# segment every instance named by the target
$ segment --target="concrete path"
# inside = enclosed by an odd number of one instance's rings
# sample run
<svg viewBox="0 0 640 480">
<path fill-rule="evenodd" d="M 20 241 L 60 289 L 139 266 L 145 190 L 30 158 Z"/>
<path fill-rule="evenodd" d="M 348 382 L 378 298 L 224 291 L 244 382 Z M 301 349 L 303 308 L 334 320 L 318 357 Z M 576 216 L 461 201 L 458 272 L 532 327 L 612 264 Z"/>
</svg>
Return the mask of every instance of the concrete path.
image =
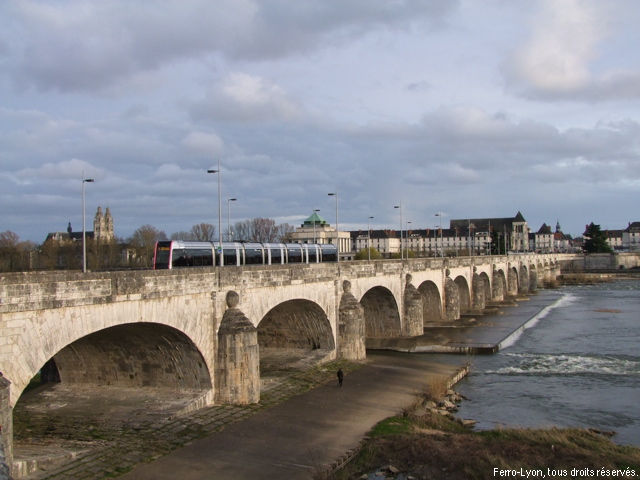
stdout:
<svg viewBox="0 0 640 480">
<path fill-rule="evenodd" d="M 324 385 L 268 409 L 263 410 L 244 420 L 228 426 L 221 432 L 194 442 L 151 463 L 140 465 L 120 478 L 130 480 L 195 479 L 311 479 L 318 468 L 334 462 L 351 449 L 355 448 L 366 433 L 378 422 L 399 412 L 404 407 L 413 403 L 415 395 L 426 390 L 429 383 L 438 378 L 454 376 L 464 364 L 464 359 L 456 356 L 412 355 L 375 353 L 368 355 L 367 365 L 347 375 L 342 388 L 337 388 L 337 382 Z"/>
</svg>

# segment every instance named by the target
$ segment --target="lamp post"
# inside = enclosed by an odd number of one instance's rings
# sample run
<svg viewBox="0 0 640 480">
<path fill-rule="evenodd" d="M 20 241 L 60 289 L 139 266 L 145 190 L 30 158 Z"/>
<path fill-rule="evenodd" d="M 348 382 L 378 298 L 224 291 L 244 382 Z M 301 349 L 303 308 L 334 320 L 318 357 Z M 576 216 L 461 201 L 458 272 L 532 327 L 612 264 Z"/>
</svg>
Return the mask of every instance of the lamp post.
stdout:
<svg viewBox="0 0 640 480">
<path fill-rule="evenodd" d="M 436 215 L 434 216 L 439 217 L 440 241 L 441 240 L 440 245 L 441 243 L 440 247 L 441 259 L 443 256 L 443 241 L 442 222 L 442 216 L 445 215 L 441 212 L 438 212 L 434 214 Z"/>
<path fill-rule="evenodd" d="M 336 191 L 332 193 L 328 193 L 328 196 L 335 196 L 336 210 L 336 232 L 337 252 L 337 261 L 339 264 L 340 258 L 340 242 L 339 233 L 338 212 L 338 194 L 337 189 Z"/>
<path fill-rule="evenodd" d="M 402 204 L 400 201 L 400 204 L 394 206 L 394 209 L 399 209 L 400 215 L 400 246 L 401 260 L 403 260 L 404 259 L 403 252 L 402 237 L 403 239 L 402 233 L 403 227 L 402 208 Z"/>
<path fill-rule="evenodd" d="M 369 216 L 368 219 L 368 243 L 367 241 L 368 258 L 369 262 L 371 259 L 371 251 L 370 253 L 371 244 L 370 240 L 371 240 L 370 234 L 371 230 L 370 225 L 372 219 L 374 219 L 374 216 Z"/>
<path fill-rule="evenodd" d="M 314 218 L 313 225 L 313 235 L 314 239 L 313 242 L 314 244 L 317 243 L 316 234 L 316 222 L 315 215 L 321 210 L 317 209 L 315 209 L 314 208 L 312 217 Z"/>
<path fill-rule="evenodd" d="M 219 243 L 219 266 L 223 266 L 223 256 L 222 241 L 221 218 L 221 175 L 220 160 L 218 157 L 218 169 L 208 169 L 207 172 L 212 174 L 217 173 L 218 175 L 218 221 Z"/>
<path fill-rule="evenodd" d="M 232 234 L 230 224 L 230 203 L 238 200 L 236 199 L 238 198 L 229 198 L 228 200 L 227 198 L 228 208 L 228 231 L 227 235 L 228 235 L 227 239 L 230 243 L 232 240 Z"/>
<path fill-rule="evenodd" d="M 85 183 L 93 183 L 95 180 L 92 178 L 85 178 L 83 170 L 82 177 L 82 207 L 83 229 L 82 237 L 83 257 L 83 273 L 86 273 L 87 270 L 86 265 L 86 237 L 85 214 Z"/>
</svg>

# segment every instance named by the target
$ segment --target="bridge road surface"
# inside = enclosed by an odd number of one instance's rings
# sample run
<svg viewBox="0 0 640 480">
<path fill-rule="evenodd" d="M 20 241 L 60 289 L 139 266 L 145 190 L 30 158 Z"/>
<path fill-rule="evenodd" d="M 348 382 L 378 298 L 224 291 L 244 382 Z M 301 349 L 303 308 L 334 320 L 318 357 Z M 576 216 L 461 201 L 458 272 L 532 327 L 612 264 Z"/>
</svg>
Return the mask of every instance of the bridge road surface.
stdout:
<svg viewBox="0 0 640 480">
<path fill-rule="evenodd" d="M 339 388 L 336 380 L 257 413 L 242 421 L 229 425 L 222 431 L 172 452 L 150 463 L 138 465 L 133 470 L 119 478 L 128 480 L 271 479 L 310 479 L 320 466 L 331 464 L 357 445 L 364 435 L 378 422 L 399 412 L 415 400 L 415 395 L 426 390 L 431 377 L 443 375 L 452 378 L 464 364 L 465 358 L 461 356 L 379 353 L 368 352 L 367 364 L 345 376 L 343 387 Z"/>
</svg>

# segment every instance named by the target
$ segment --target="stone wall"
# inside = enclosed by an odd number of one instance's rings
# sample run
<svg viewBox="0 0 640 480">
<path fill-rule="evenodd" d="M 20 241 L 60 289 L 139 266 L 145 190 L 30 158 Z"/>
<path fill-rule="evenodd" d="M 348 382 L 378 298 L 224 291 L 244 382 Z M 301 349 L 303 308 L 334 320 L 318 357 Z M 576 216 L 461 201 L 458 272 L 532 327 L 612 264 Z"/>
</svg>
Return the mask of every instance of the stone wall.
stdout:
<svg viewBox="0 0 640 480">
<path fill-rule="evenodd" d="M 565 259 L 561 261 L 562 272 L 602 271 L 631 269 L 636 268 L 640 268 L 640 253 L 631 252 L 609 253 L 597 254 L 579 255 L 569 259 Z"/>
<path fill-rule="evenodd" d="M 13 456 L 12 449 L 13 424 L 12 409 L 10 404 L 9 391 L 10 382 L 4 378 L 0 371 L 0 480 L 3 480 L 9 477 L 9 465 L 11 464 Z"/>
</svg>

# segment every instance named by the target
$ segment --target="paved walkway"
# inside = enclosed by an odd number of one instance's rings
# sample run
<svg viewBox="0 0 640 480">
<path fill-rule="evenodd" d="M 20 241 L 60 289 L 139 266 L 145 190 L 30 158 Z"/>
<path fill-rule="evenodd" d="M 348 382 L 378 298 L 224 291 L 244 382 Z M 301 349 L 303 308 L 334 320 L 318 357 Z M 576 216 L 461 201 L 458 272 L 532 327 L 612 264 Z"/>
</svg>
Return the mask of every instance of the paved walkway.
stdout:
<svg viewBox="0 0 640 480">
<path fill-rule="evenodd" d="M 142 465 L 120 478 L 131 480 L 158 480 L 179 478 L 183 480 L 212 479 L 310 479 L 317 470 L 337 460 L 349 450 L 357 447 L 363 436 L 378 422 L 397 413 L 415 401 L 415 395 L 425 391 L 430 381 L 453 377 L 463 365 L 465 359 L 454 357 L 417 355 L 413 356 L 386 354 L 370 354 L 366 365 L 347 374 L 341 389 L 334 380 L 302 395 L 296 396 L 274 407 L 262 410 L 240 422 L 228 426 L 221 432 L 204 439 L 198 440 L 151 463 Z"/>
</svg>

